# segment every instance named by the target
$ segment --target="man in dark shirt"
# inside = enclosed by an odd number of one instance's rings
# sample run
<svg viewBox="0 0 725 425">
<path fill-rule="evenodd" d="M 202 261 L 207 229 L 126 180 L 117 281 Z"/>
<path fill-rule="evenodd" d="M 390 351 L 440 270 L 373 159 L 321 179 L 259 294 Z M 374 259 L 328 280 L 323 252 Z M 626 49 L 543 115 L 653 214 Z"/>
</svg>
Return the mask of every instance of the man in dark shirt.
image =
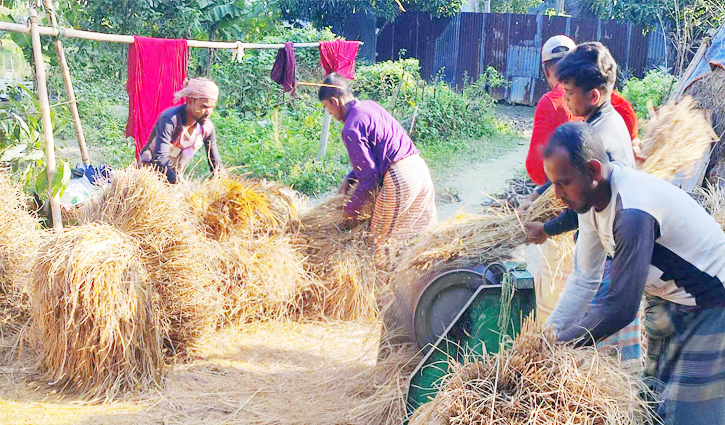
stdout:
<svg viewBox="0 0 725 425">
<path fill-rule="evenodd" d="M 209 120 L 218 99 L 219 89 L 212 81 L 204 78 L 190 79 L 185 87 L 175 94 L 176 99 L 186 98 L 186 104 L 166 109 L 157 120 L 146 144 L 142 150 L 138 160 L 138 165 L 149 165 L 155 167 L 164 174 L 170 183 L 175 184 L 182 175 L 194 154 L 204 145 L 211 173 L 215 174 L 221 169 L 222 165 L 216 142 L 215 125 Z"/>
<path fill-rule="evenodd" d="M 720 225 L 684 191 L 663 180 L 611 161 L 597 132 L 587 123 L 567 123 L 556 130 L 543 152 L 546 173 L 555 189 L 556 196 L 578 214 L 580 228 L 575 250 L 574 268 L 560 298 L 547 323 L 555 326 L 559 340 L 589 345 L 620 330 L 636 317 L 644 292 L 648 303 L 645 322 L 649 336 L 645 373 L 662 402 L 654 406 L 665 425 L 725 425 L 725 250 L 725 236 Z M 607 256 L 613 257 L 609 287 L 598 303 L 590 304 L 599 290 Z"/>
</svg>

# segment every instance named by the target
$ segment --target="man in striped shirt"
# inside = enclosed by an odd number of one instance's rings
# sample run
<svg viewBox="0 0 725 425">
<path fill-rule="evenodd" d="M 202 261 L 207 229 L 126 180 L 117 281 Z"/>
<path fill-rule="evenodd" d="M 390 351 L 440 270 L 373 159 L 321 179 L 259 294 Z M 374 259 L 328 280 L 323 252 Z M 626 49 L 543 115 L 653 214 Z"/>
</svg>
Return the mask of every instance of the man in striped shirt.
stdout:
<svg viewBox="0 0 725 425">
<path fill-rule="evenodd" d="M 663 180 L 610 161 L 600 137 L 588 123 L 567 123 L 556 130 L 543 152 L 545 171 L 555 190 L 557 197 L 578 214 L 579 234 L 576 244 L 574 266 L 561 297 L 547 322 L 557 328 L 559 340 L 589 345 L 616 332 L 636 318 L 643 292 L 648 300 L 645 323 L 649 336 L 645 374 L 652 378 L 652 387 L 663 401 L 656 409 L 664 424 L 725 425 L 725 274 L 725 236 L 719 224 L 685 192 Z M 599 303 L 589 306 L 598 291 L 607 255 L 612 257 L 611 276 L 608 291 Z"/>
</svg>

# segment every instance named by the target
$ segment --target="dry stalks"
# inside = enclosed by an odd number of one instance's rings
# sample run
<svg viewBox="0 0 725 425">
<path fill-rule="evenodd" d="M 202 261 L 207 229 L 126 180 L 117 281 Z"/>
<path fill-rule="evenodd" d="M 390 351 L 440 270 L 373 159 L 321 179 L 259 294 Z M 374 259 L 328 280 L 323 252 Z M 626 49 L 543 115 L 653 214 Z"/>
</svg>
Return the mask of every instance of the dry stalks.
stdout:
<svg viewBox="0 0 725 425">
<path fill-rule="evenodd" d="M 322 283 L 323 290 L 308 291 L 302 295 L 301 304 L 308 314 L 319 315 L 327 319 L 342 320 L 375 320 L 378 316 L 376 296 L 382 289 L 367 230 L 367 220 L 352 230 L 342 229 L 343 209 L 347 196 L 337 195 L 328 201 L 308 211 L 301 216 L 298 239 L 306 251 L 308 271 Z"/>
<path fill-rule="evenodd" d="M 696 109 L 691 96 L 686 96 L 678 103 L 670 102 L 656 111 L 650 110 L 650 118 L 645 124 L 645 134 L 642 139 L 642 155 L 647 158 L 640 168 L 644 172 L 669 181 L 681 174 L 686 177 L 692 172 L 694 166 L 703 156 L 710 145 L 719 139 L 717 135 L 707 121 L 702 112 Z"/>
<path fill-rule="evenodd" d="M 220 308 L 218 295 L 213 286 L 213 277 L 208 262 L 210 253 L 204 249 L 207 245 L 189 221 L 190 213 L 184 203 L 154 171 L 147 167 L 115 171 L 112 183 L 105 190 L 102 196 L 83 206 L 78 214 L 80 223 L 106 223 L 137 240 L 143 252 L 142 259 L 151 284 L 160 297 L 162 330 L 166 344 L 171 350 L 172 355 L 183 352 L 192 347 L 195 340 L 212 326 Z"/>
<path fill-rule="evenodd" d="M 608 356 L 600 355 L 595 348 L 575 348 L 557 343 L 554 328 L 542 330 L 530 316 L 523 325 L 521 333 L 511 347 L 497 354 L 485 355 L 464 364 L 454 364 L 454 371 L 444 381 L 436 398 L 418 411 L 411 421 L 410 425 L 433 424 L 473 424 L 490 423 L 555 425 L 573 424 L 622 425 L 651 423 L 646 402 L 640 397 L 647 392 L 645 384 L 637 378 L 629 375 Z"/>
<path fill-rule="evenodd" d="M 235 235 L 245 235 L 256 232 L 269 233 L 280 233 L 297 220 L 297 208 L 290 192 L 282 186 L 263 181 L 246 180 L 240 177 L 219 176 L 203 182 L 187 196 L 187 201 L 196 220 L 208 237 L 217 240 L 226 240 Z"/>
<path fill-rule="evenodd" d="M 19 187 L 10 180 L 10 176 L 5 171 L 0 171 L 0 235 L 0 329 L 11 331 L 20 326 L 27 320 L 29 304 L 27 293 L 20 279 L 28 274 L 31 261 L 40 243 L 42 234 L 37 218 L 27 210 L 26 195 Z"/>
<path fill-rule="evenodd" d="M 121 392 L 145 387 L 159 383 L 163 365 L 163 355 L 155 295 L 149 285 L 138 242 L 107 225 L 88 225 L 67 229 L 64 233 L 52 236 L 41 247 L 31 272 L 32 321 L 30 334 L 40 353 L 39 366 L 46 380 L 65 389 L 71 389 L 88 397 L 109 400 Z"/>
<path fill-rule="evenodd" d="M 298 313 L 297 301 L 300 293 L 319 289 L 311 275 L 305 270 L 304 257 L 287 236 L 266 236 L 260 235 L 253 238 L 236 237 L 224 242 L 209 241 L 209 251 L 213 256 L 218 286 L 222 299 L 223 316 L 220 323 L 245 323 L 254 320 L 271 320 L 289 317 L 290 313 Z"/>
</svg>

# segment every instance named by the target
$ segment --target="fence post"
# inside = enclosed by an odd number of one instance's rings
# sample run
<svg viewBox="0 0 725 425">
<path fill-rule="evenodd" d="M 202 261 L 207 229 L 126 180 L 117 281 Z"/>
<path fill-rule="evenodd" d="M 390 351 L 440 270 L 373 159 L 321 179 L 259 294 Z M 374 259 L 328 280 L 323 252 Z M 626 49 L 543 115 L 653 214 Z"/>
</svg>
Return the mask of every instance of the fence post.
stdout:
<svg viewBox="0 0 725 425">
<path fill-rule="evenodd" d="M 325 107 L 324 111 L 322 129 L 317 154 L 316 161 L 321 161 L 325 154 L 326 148 L 328 143 L 331 121 L 331 115 L 327 107 Z"/>
<path fill-rule="evenodd" d="M 38 17 L 36 9 L 30 9 L 30 17 L 31 33 L 33 54 L 36 71 L 36 81 L 39 100 L 42 117 L 43 133 L 45 141 L 46 171 L 53 227 L 55 232 L 62 232 L 63 228 L 62 224 L 59 195 L 53 195 L 53 182 L 56 172 L 56 161 L 54 149 L 54 142 L 46 80 L 46 76 L 42 54 L 42 49 L 38 27 Z"/>
</svg>

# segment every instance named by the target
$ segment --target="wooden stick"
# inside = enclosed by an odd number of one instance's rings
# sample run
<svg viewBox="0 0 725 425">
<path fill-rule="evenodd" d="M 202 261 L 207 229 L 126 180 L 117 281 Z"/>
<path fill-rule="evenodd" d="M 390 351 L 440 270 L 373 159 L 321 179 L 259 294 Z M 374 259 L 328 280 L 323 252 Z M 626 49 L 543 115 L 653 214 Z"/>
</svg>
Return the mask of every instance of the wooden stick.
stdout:
<svg viewBox="0 0 725 425">
<path fill-rule="evenodd" d="M 30 9 L 30 29 L 36 74 L 37 88 L 42 117 L 43 133 L 45 141 L 46 171 L 53 227 L 56 232 L 62 232 L 63 228 L 61 218 L 59 194 L 53 195 L 53 181 L 56 171 L 56 161 L 54 149 L 54 142 L 46 80 L 42 49 L 38 27 L 38 18 L 36 9 Z"/>
<path fill-rule="evenodd" d="M 325 107 L 324 111 L 322 128 L 321 133 L 316 160 L 318 162 L 322 160 L 325 154 L 328 142 L 331 122 L 331 115 L 327 107 Z"/>
<path fill-rule="evenodd" d="M 59 31 L 55 28 L 38 26 L 38 30 L 39 34 L 45 36 L 58 36 L 59 34 L 64 37 L 97 41 L 112 42 L 130 44 L 134 44 L 134 36 L 109 34 L 65 28 Z M 188 47 L 222 49 L 236 49 L 239 45 L 235 42 L 221 42 L 197 40 L 187 40 Z M 30 29 L 26 25 L 4 22 L 0 22 L 0 31 L 7 31 L 19 33 L 30 33 Z M 277 49 L 284 48 L 284 44 L 241 43 L 242 48 L 247 49 Z M 294 43 L 294 48 L 306 48 L 319 47 L 320 42 L 314 42 L 310 43 Z M 362 45 L 364 43 L 359 41 L 357 42 Z"/>
<path fill-rule="evenodd" d="M 54 42 L 60 65 L 72 118 L 76 133 L 83 164 L 86 166 L 90 166 L 90 160 L 86 144 L 84 133 L 78 111 L 76 99 L 69 69 L 64 52 L 62 42 L 58 37 Z M 43 3 L 49 12 L 53 27 L 57 27 L 56 17 L 53 8 L 52 1 L 47 0 Z"/>
</svg>

